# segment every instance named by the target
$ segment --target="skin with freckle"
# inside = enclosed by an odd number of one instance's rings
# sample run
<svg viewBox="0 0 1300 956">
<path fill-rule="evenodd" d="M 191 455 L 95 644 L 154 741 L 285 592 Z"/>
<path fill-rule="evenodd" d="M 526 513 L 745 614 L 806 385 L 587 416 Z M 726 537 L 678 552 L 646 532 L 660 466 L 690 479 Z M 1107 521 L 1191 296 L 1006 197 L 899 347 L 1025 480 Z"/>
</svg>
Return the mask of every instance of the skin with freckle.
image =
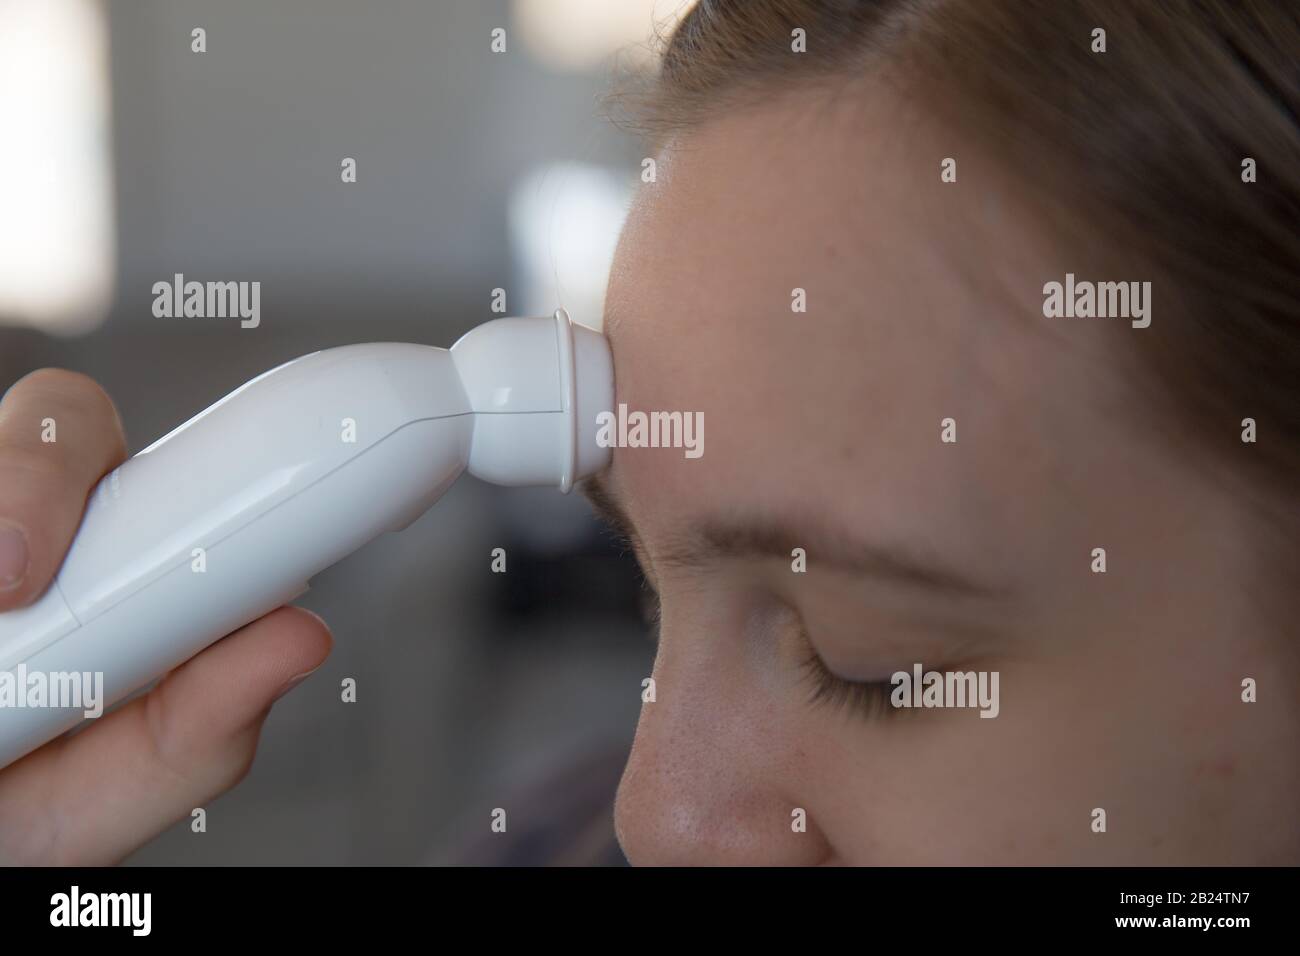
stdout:
<svg viewBox="0 0 1300 956">
<path fill-rule="evenodd" d="M 1042 318 L 1041 284 L 1068 272 L 1102 274 L 1124 255 L 1105 242 L 1069 242 L 975 143 L 955 144 L 883 89 L 853 99 L 851 120 L 799 90 L 712 119 L 668 146 L 658 158 L 659 180 L 642 188 L 620 242 L 607 298 L 607 328 L 616 361 L 617 400 L 635 409 L 701 411 L 707 424 L 704 456 L 688 460 L 679 449 L 617 448 L 605 484 L 631 524 L 638 560 L 663 602 L 654 703 L 645 704 L 616 804 L 618 838 L 632 863 L 917 864 L 1280 864 L 1300 861 L 1300 714 L 1294 702 L 1300 664 L 1284 610 L 1294 599 L 1270 583 L 1267 524 L 1214 468 L 1193 466 L 1159 409 L 1147 402 L 1128 324 Z M 814 697 L 805 661 L 811 651 L 845 680 L 882 680 L 898 668 L 999 671 L 1000 715 L 982 720 L 975 709 L 862 714 Z M 993 596 L 955 599 L 818 562 L 826 531 L 927 556 L 991 586 Z M 807 533 L 807 572 L 793 573 L 789 557 L 722 557 L 688 566 L 663 560 L 676 542 L 719 517 L 770 516 Z M 931 156 L 962 155 L 962 179 L 994 185 L 938 193 Z M 1240 701 L 1244 676 L 1269 689 L 1255 705 Z M 956 420 L 957 442 L 940 442 L 940 421 Z M 1090 571 L 1094 547 L 1108 553 L 1106 574 Z M 791 312 L 793 288 L 806 289 L 807 312 Z M 1094 807 L 1106 810 L 1107 832 L 1092 832 Z M 807 811 L 807 832 L 792 832 L 794 809 Z"/>
</svg>

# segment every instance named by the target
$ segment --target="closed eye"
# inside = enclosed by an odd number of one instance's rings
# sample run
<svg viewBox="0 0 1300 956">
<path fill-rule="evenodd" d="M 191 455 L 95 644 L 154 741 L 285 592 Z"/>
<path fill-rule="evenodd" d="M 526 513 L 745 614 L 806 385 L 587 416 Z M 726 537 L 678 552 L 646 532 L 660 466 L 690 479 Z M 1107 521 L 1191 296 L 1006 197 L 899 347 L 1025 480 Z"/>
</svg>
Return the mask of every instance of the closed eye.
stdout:
<svg viewBox="0 0 1300 956">
<path fill-rule="evenodd" d="M 857 715 L 868 718 L 887 718 L 895 716 L 901 710 L 892 706 L 890 701 L 893 685 L 887 681 L 859 682 L 850 681 L 835 675 L 810 646 L 801 663 L 801 671 L 810 688 L 809 703 L 815 705 L 825 705 L 835 709 L 845 709 Z"/>
</svg>

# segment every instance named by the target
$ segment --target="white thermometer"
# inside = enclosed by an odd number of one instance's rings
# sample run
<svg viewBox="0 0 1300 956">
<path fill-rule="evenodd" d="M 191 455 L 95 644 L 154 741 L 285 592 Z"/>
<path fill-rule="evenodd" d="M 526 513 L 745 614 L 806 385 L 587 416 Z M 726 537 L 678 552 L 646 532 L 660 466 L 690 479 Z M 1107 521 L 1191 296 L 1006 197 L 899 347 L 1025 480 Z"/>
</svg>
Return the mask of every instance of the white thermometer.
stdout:
<svg viewBox="0 0 1300 956">
<path fill-rule="evenodd" d="M 0 677 L 59 680 L 58 675 L 102 673 L 102 706 L 109 707 L 226 635 L 304 593 L 310 578 L 382 533 L 405 528 L 435 502 L 464 470 L 500 485 L 556 485 L 562 491 L 606 466 L 611 451 L 597 443 L 597 416 L 613 407 L 613 370 L 607 343 L 599 332 L 574 324 L 561 309 L 553 317 L 497 319 L 468 332 L 450 350 L 411 344 L 365 344 L 325 350 L 291 361 L 248 382 L 102 478 L 92 493 L 81 525 L 54 583 L 35 605 L 0 615 Z M 8 764 L 84 720 L 82 708 L 0 706 L 0 767 Z"/>
</svg>

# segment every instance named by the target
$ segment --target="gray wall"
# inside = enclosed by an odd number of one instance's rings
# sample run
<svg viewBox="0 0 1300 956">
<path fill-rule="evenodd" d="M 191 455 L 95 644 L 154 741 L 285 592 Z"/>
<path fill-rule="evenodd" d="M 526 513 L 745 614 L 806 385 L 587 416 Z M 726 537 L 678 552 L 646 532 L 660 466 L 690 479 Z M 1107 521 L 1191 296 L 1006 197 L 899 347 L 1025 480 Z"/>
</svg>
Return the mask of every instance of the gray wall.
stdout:
<svg viewBox="0 0 1300 956">
<path fill-rule="evenodd" d="M 360 320 L 374 314 L 462 322 L 486 318 L 490 289 L 508 285 L 511 273 L 504 208 L 509 189 L 533 164 L 554 159 L 584 159 L 636 166 L 637 146 L 594 115 L 608 77 L 557 75 L 537 66 L 516 38 L 505 55 L 489 51 L 490 30 L 511 27 L 509 4 L 498 0 L 386 0 L 364 3 L 324 0 L 121 2 L 110 3 L 121 279 L 118 321 L 149 321 L 150 285 L 180 270 L 199 277 L 262 280 L 264 310 L 277 309 L 283 321 Z M 358 159 L 358 182 L 344 186 L 338 175 L 343 156 Z M 207 30 L 207 53 L 190 52 L 190 31 L 199 25 Z"/>
</svg>

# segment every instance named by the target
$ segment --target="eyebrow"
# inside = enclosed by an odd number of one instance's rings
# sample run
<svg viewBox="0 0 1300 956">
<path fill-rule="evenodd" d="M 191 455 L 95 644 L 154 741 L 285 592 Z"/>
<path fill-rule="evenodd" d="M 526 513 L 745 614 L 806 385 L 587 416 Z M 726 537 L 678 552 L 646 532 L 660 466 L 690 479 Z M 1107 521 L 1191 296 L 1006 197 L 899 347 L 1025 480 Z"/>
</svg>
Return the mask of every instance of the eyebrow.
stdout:
<svg viewBox="0 0 1300 956">
<path fill-rule="evenodd" d="M 601 473 L 582 481 L 578 486 L 580 491 L 591 505 L 600 519 L 630 544 L 641 547 L 634 525 L 619 502 Z"/>
<path fill-rule="evenodd" d="M 721 559 L 768 558 L 791 559 L 795 548 L 802 548 L 810 562 L 953 598 L 1001 598 L 1007 591 L 897 546 L 866 542 L 813 522 L 800 526 L 759 516 L 752 519 L 709 520 L 701 524 L 696 530 L 673 541 L 657 558 L 657 565 L 687 569 L 699 568 Z M 634 525 L 608 483 L 599 475 L 582 482 L 581 489 L 601 518 L 634 545 L 641 545 Z"/>
</svg>

